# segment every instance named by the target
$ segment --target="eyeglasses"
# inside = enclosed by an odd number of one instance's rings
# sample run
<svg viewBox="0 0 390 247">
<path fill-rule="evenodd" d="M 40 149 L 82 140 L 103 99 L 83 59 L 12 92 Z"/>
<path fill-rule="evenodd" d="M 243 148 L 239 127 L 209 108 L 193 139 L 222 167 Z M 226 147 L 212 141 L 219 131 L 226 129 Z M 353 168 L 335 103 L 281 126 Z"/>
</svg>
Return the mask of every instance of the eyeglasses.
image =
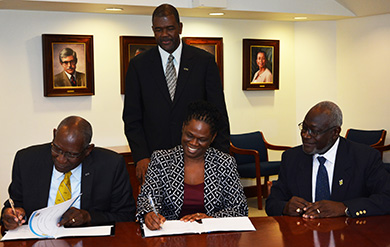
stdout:
<svg viewBox="0 0 390 247">
<path fill-rule="evenodd" d="M 74 60 L 70 60 L 72 61 L 64 61 L 60 62 L 63 64 L 70 65 L 68 64 L 75 65 L 76 63 L 76 61 Z"/>
<path fill-rule="evenodd" d="M 299 129 L 301 132 L 302 133 L 306 133 L 315 138 L 316 137 L 319 135 L 323 134 L 334 128 L 338 127 L 336 126 L 334 126 L 322 131 L 315 131 L 310 129 L 303 125 L 303 122 L 302 122 L 298 124 Z"/>
<path fill-rule="evenodd" d="M 84 152 L 88 147 L 88 146 L 83 149 L 80 153 L 65 152 L 53 142 L 51 144 L 51 151 L 58 155 L 62 155 L 66 157 L 66 158 L 73 159 L 79 158 Z"/>
</svg>

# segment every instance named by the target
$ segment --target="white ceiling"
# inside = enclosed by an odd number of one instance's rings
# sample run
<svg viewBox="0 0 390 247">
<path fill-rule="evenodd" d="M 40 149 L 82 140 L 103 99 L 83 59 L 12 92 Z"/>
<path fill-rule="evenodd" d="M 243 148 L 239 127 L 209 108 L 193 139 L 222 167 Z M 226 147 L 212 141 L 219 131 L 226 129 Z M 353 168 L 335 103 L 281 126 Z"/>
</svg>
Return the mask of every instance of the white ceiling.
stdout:
<svg viewBox="0 0 390 247">
<path fill-rule="evenodd" d="M 135 15 L 151 15 L 154 8 L 164 2 L 168 2 L 177 7 L 181 16 L 190 17 L 222 18 L 241 19 L 274 20 L 281 21 L 294 21 L 294 17 L 301 16 L 307 17 L 307 20 L 333 20 L 366 16 L 390 13 L 390 0 L 271 0 L 177 0 L 167 1 L 155 0 L 0 0 L 0 9 L 26 10 L 55 11 L 96 13 L 128 14 Z M 108 7 L 118 7 L 123 8 L 123 12 L 109 12 L 105 10 Z M 223 12 L 226 14 L 222 17 L 210 17 L 209 12 Z"/>
</svg>

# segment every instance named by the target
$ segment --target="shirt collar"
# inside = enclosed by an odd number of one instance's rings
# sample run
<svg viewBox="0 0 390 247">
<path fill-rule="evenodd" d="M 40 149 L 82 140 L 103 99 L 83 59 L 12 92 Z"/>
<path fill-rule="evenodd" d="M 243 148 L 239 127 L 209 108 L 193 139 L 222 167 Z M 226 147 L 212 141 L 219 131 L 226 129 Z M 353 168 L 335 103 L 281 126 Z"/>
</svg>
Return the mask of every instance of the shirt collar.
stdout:
<svg viewBox="0 0 390 247">
<path fill-rule="evenodd" d="M 70 80 L 71 75 L 72 76 L 73 75 L 75 78 L 75 71 L 73 74 L 70 74 L 64 70 L 65 73 Z"/>
<path fill-rule="evenodd" d="M 182 51 L 182 44 L 181 39 L 179 45 L 177 48 L 172 54 L 177 62 L 177 64 L 180 64 L 180 60 Z M 163 62 L 167 63 L 168 58 L 170 54 L 170 53 L 167 52 L 159 46 L 158 45 L 158 49 L 160 53 Z"/>
<path fill-rule="evenodd" d="M 330 163 L 335 164 L 335 161 L 338 147 L 340 138 L 339 136 L 336 141 L 330 149 L 325 153 L 321 155 L 317 154 L 315 154 L 313 155 L 313 159 L 317 159 L 317 157 L 321 156 L 325 157 L 327 161 L 332 162 Z"/>
<path fill-rule="evenodd" d="M 81 178 L 82 164 L 82 163 L 75 168 L 71 170 L 72 174 L 71 178 L 72 177 L 75 177 L 73 178 L 77 179 Z M 53 170 L 53 175 L 56 180 L 60 179 L 62 180 L 64 175 L 65 174 L 56 170 L 54 164 L 53 167 L 54 165 Z"/>
</svg>

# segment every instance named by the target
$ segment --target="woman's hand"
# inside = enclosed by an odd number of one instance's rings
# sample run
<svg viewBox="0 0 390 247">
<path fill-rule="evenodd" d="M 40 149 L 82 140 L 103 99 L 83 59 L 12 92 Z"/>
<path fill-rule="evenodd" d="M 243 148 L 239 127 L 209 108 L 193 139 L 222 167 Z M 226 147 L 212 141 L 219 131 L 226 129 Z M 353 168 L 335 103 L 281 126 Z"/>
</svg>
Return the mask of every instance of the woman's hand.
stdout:
<svg viewBox="0 0 390 247">
<path fill-rule="evenodd" d="M 159 214 L 157 216 L 154 212 L 150 212 L 145 215 L 145 223 L 147 227 L 151 230 L 156 230 L 161 229 L 161 227 L 166 220 L 163 216 Z"/>
<path fill-rule="evenodd" d="M 204 218 L 212 218 L 212 217 L 207 215 L 203 213 L 197 213 L 193 214 L 187 215 L 183 217 L 179 220 L 184 221 L 186 222 L 189 221 L 191 222 L 200 220 Z"/>
</svg>

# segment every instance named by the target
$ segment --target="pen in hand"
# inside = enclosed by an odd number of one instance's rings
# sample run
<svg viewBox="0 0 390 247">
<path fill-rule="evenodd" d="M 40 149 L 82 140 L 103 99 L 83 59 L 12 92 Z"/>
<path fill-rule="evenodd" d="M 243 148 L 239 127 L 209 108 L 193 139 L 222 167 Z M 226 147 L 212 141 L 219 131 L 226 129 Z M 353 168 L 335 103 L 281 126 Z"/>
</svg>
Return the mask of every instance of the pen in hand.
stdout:
<svg viewBox="0 0 390 247">
<path fill-rule="evenodd" d="M 13 213 L 18 220 L 19 225 L 21 222 L 18 215 L 17 215 L 14 204 L 13 200 L 10 198 L 8 200 L 13 212 Z"/>
<path fill-rule="evenodd" d="M 148 196 L 149 201 L 154 213 L 155 213 L 158 218 L 159 218 L 155 205 L 152 198 L 150 194 Z M 160 228 L 162 224 L 160 222 Z"/>
<path fill-rule="evenodd" d="M 16 214 L 16 210 L 15 209 L 13 200 L 10 198 L 8 200 L 14 214 L 15 216 Z"/>
</svg>

